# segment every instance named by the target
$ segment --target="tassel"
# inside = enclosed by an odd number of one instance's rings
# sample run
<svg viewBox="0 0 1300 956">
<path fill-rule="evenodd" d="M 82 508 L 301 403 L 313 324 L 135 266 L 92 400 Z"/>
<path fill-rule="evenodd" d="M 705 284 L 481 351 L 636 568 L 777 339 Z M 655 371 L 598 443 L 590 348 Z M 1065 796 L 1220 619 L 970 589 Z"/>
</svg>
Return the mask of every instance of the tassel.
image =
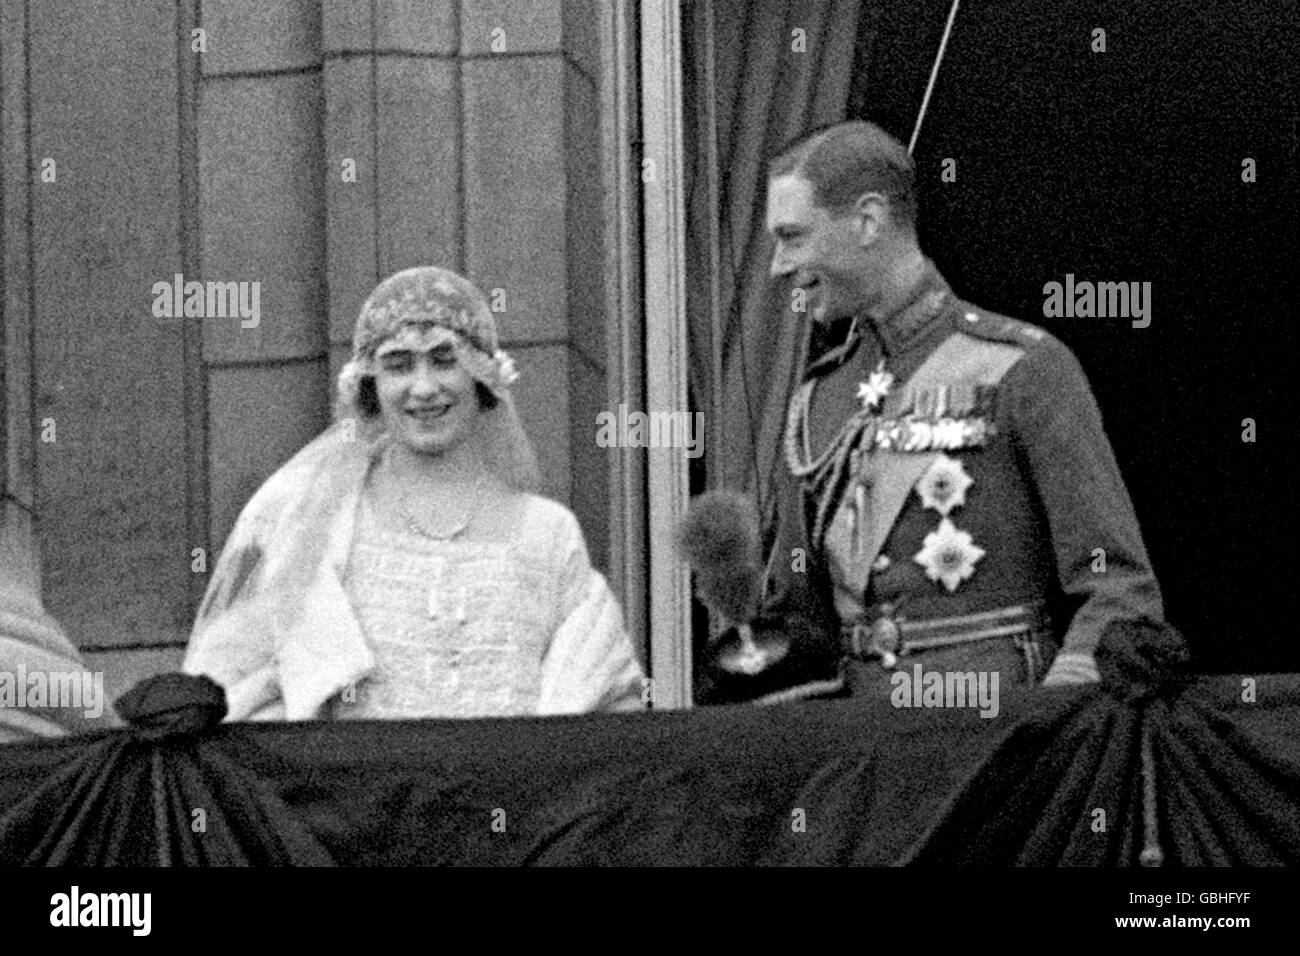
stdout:
<svg viewBox="0 0 1300 956">
<path fill-rule="evenodd" d="M 1148 715 L 1144 712 L 1141 716 L 1142 723 L 1141 738 L 1141 762 L 1142 766 L 1144 846 L 1140 855 L 1140 865 L 1147 867 L 1163 866 L 1164 854 L 1159 842 L 1155 765 L 1148 719 Z"/>
</svg>

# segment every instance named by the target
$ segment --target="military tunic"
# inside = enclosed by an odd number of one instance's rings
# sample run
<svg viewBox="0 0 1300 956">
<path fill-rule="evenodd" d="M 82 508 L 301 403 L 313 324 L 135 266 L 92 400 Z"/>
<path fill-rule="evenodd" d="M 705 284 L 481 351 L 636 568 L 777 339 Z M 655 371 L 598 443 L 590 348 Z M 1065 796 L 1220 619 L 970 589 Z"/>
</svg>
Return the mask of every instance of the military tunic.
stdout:
<svg viewBox="0 0 1300 956">
<path fill-rule="evenodd" d="M 778 494 L 779 528 L 768 567 L 765 603 L 753 631 L 787 639 L 791 650 L 779 664 L 756 676 L 739 676 L 711 668 L 710 700 L 752 699 L 795 686 L 830 686 L 844 679 L 855 693 L 888 692 L 891 667 L 1000 671 L 1002 683 L 1039 682 L 1060 650 L 1057 671 L 1095 680 L 1092 656 L 1104 629 L 1115 621 L 1163 621 L 1161 598 L 1134 512 L 1084 373 L 1071 352 L 1047 331 L 959 301 L 931 265 L 906 304 L 883 321 L 858 320 L 846 342 L 814 354 L 791 403 Z"/>
</svg>

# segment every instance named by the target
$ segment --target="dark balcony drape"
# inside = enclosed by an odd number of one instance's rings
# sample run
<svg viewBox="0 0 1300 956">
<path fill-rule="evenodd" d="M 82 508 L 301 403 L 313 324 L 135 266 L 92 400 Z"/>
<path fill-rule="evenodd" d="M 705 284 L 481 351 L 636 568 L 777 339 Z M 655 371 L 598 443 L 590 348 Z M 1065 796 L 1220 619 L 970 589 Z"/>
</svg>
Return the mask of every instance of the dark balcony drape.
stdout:
<svg viewBox="0 0 1300 956">
<path fill-rule="evenodd" d="M 888 701 L 846 701 L 649 714 L 468 721 L 208 725 L 222 713 L 215 685 L 195 693 L 195 678 L 170 677 L 172 704 L 136 706 L 131 729 L 0 748 L 0 862 L 7 864 L 160 865 L 210 864 L 473 865 L 620 864 L 1052 864 L 1128 866 L 1158 846 L 1166 866 L 1300 863 L 1300 674 L 1253 677 L 1253 700 L 1238 676 L 1202 677 L 1154 698 L 1129 702 L 1097 687 L 1001 694 L 998 716 L 983 719 L 975 709 L 897 709 Z"/>
</svg>

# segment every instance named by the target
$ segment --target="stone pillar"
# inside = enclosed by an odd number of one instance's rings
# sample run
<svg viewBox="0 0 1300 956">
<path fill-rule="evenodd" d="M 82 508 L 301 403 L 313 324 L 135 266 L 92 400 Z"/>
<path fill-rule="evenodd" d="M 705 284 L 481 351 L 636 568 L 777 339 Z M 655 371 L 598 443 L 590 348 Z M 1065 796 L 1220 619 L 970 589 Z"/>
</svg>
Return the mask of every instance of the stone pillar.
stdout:
<svg viewBox="0 0 1300 956">
<path fill-rule="evenodd" d="M 78 653 L 56 621 L 47 614 L 41 602 L 39 560 L 33 532 L 35 510 L 32 492 L 32 437 L 24 342 L 26 330 L 22 294 L 23 279 L 9 269 L 21 255 L 22 235 L 11 231 L 12 193 L 6 188 L 4 239 L 6 293 L 0 329 L 0 361 L 4 362 L 0 383 L 0 440 L 4 466 L 0 473 L 0 743 L 40 737 L 57 736 L 69 730 L 86 729 L 84 716 L 75 710 L 39 709 L 18 706 L 18 687 L 28 675 L 79 672 L 84 669 Z M 14 181 L 6 175 L 6 187 Z"/>
<path fill-rule="evenodd" d="M 0 6 L 0 86 L 4 97 L 0 104 L 0 209 L 4 209 L 0 227 L 0 289 L 4 289 L 0 307 L 0 743 L 52 736 L 88 726 L 81 711 L 18 706 L 18 685 L 26 675 L 83 672 L 80 656 L 58 624 L 45 612 L 40 595 L 40 563 L 34 536 L 35 515 L 31 356 L 31 276 L 28 229 L 32 175 L 24 116 L 27 99 L 26 76 L 25 12 L 23 3 L 6 0 Z"/>
</svg>

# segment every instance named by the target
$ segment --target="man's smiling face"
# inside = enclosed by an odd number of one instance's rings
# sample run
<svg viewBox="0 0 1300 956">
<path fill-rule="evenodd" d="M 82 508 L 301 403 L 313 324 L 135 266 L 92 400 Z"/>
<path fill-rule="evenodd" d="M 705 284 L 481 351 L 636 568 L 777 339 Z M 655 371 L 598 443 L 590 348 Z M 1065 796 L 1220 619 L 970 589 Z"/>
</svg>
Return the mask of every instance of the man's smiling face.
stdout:
<svg viewBox="0 0 1300 956">
<path fill-rule="evenodd" d="M 812 184 L 797 172 L 769 179 L 767 203 L 767 229 L 775 244 L 771 270 L 772 277 L 791 279 L 793 289 L 804 289 L 806 310 L 816 321 L 825 322 L 853 314 L 862 308 L 869 299 L 871 260 L 863 243 L 863 217 L 853 211 L 839 216 L 817 204 Z"/>
</svg>

